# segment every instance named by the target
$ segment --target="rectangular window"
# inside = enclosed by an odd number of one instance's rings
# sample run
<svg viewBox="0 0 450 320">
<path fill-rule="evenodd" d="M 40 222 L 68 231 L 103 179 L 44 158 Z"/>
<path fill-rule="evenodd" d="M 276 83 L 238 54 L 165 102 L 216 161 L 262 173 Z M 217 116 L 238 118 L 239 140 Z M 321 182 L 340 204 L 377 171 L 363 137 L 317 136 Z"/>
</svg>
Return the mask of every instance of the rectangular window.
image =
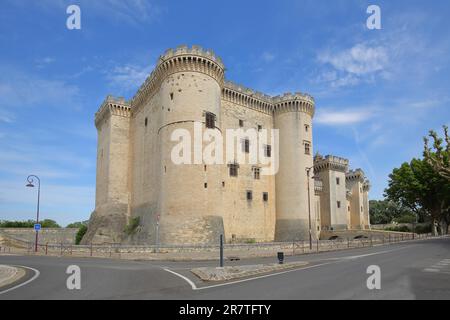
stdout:
<svg viewBox="0 0 450 320">
<path fill-rule="evenodd" d="M 231 164 L 229 164 L 229 173 L 231 177 L 237 177 L 238 175 L 238 171 L 239 165 L 235 163 Z"/>
<path fill-rule="evenodd" d="M 253 172 L 255 181 L 256 180 L 260 180 L 260 168 L 258 167 L 253 167 Z"/>
<path fill-rule="evenodd" d="M 204 183 L 204 187 L 206 190 L 207 187 L 207 183 Z"/>
<path fill-rule="evenodd" d="M 246 153 L 247 153 L 251 152 L 249 151 L 250 147 L 250 140 L 247 138 L 242 140 L 242 151 Z"/>
<path fill-rule="evenodd" d="M 311 153 L 311 146 L 309 142 L 304 142 L 305 149 L 305 153 L 306 155 L 310 155 Z"/>
<path fill-rule="evenodd" d="M 215 129 L 216 114 L 210 112 L 206 112 L 205 114 L 205 118 L 206 128 Z"/>
<path fill-rule="evenodd" d="M 244 127 L 244 121 L 243 120 L 239 120 L 239 127 Z"/>
<path fill-rule="evenodd" d="M 247 200 L 250 201 L 254 198 L 253 197 L 252 191 L 248 190 L 247 189 L 246 196 Z"/>
<path fill-rule="evenodd" d="M 262 130 L 262 126 L 260 125 L 258 125 L 258 131 L 261 131 Z"/>
<path fill-rule="evenodd" d="M 263 194 L 263 200 L 264 202 L 268 202 L 268 194 L 269 193 L 265 192 Z"/>
<path fill-rule="evenodd" d="M 269 145 L 265 145 L 264 150 L 265 157 L 266 157 L 270 158 L 271 156 L 271 146 Z"/>
<path fill-rule="evenodd" d="M 341 208 L 341 202 L 339 201 L 337 201 L 337 208 Z"/>
<path fill-rule="evenodd" d="M 340 178 L 336 178 L 336 184 L 339 185 L 340 185 Z"/>
</svg>

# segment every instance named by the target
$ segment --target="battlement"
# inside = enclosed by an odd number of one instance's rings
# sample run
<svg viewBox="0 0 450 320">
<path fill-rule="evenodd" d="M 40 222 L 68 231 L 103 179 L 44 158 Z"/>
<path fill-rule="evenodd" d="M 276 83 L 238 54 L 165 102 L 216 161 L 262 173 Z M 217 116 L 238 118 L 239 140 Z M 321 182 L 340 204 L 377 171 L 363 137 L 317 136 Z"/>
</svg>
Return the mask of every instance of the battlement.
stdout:
<svg viewBox="0 0 450 320">
<path fill-rule="evenodd" d="M 164 54 L 159 57 L 158 65 L 159 65 L 168 60 L 175 57 L 180 56 L 196 56 L 205 58 L 213 61 L 218 64 L 224 69 L 223 63 L 220 57 L 216 56 L 213 50 L 209 49 L 204 49 L 200 46 L 194 45 L 190 48 L 186 45 L 182 45 L 174 49 L 168 49 Z"/>
<path fill-rule="evenodd" d="M 308 114 L 313 118 L 315 111 L 315 103 L 313 98 L 309 95 L 298 92 L 296 93 L 286 93 L 282 95 L 278 96 L 272 98 L 275 113 L 294 112 L 304 112 Z"/>
<path fill-rule="evenodd" d="M 188 71 L 203 73 L 213 78 L 222 86 L 224 79 L 224 66 L 220 58 L 215 55 L 212 50 L 205 50 L 196 45 L 191 48 L 185 46 L 180 46 L 175 49 L 168 49 L 164 54 L 160 56 L 156 67 L 138 90 L 130 103 L 137 108 L 143 105 L 148 98 L 152 97 L 159 88 L 163 80 L 170 75 L 179 72 L 190 72 Z"/>
<path fill-rule="evenodd" d="M 131 106 L 130 102 L 125 100 L 125 98 L 121 97 L 116 97 L 108 95 L 101 105 L 99 109 L 95 115 L 95 124 L 98 129 L 100 124 L 108 115 L 115 115 L 125 117 L 130 117 L 131 111 Z"/>
<path fill-rule="evenodd" d="M 358 179 L 361 183 L 365 181 L 365 174 L 363 170 L 361 169 L 358 169 L 354 170 L 350 170 L 346 175 L 346 180 L 349 181 L 358 181 Z"/>
<path fill-rule="evenodd" d="M 327 155 L 325 158 L 319 155 L 314 158 L 314 169 L 316 172 L 320 172 L 324 170 L 333 170 L 337 171 L 346 172 L 348 171 L 349 161 L 348 159 L 343 158 L 331 155 Z"/>
</svg>

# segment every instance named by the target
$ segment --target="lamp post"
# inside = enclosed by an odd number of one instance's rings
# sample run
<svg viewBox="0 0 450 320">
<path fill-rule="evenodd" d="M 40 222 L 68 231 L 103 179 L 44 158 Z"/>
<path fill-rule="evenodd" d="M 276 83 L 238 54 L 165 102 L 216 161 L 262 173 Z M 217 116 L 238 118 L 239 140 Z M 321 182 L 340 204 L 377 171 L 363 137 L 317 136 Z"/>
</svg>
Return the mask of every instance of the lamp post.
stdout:
<svg viewBox="0 0 450 320">
<path fill-rule="evenodd" d="M 308 197 L 308 201 L 309 227 L 309 238 L 310 250 L 312 250 L 312 231 L 311 214 L 311 210 L 310 191 L 310 171 L 315 167 L 308 167 L 310 168 L 306 168 L 307 176 L 307 183 Z"/>
<path fill-rule="evenodd" d="M 40 178 L 35 175 L 31 175 L 27 177 L 28 185 L 27 183 L 26 187 L 35 187 L 34 183 L 34 179 L 36 179 L 38 183 L 38 190 L 37 207 L 37 211 L 36 224 L 40 223 L 39 222 L 39 218 L 40 198 Z M 38 250 L 38 230 L 36 230 L 35 245 L 35 252 L 39 251 Z"/>
</svg>

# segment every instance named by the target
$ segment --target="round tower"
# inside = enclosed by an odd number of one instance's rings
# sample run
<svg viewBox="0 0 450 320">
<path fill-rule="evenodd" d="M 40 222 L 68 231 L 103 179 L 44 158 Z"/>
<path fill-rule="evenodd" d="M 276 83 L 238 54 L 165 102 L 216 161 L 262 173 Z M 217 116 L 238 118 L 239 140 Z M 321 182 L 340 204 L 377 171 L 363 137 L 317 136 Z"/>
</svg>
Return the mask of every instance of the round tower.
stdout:
<svg viewBox="0 0 450 320">
<path fill-rule="evenodd" d="M 159 200 L 159 241 L 164 244 L 200 243 L 217 242 L 220 234 L 224 232 L 222 216 L 218 211 L 221 206 L 221 192 L 222 184 L 221 174 L 222 166 L 215 164 L 206 165 L 202 160 L 202 151 L 211 141 L 201 141 L 204 132 L 208 129 L 221 133 L 221 95 L 224 79 L 224 67 L 220 59 L 211 51 L 204 50 L 196 46 L 190 48 L 183 46 L 173 50 L 168 50 L 159 60 L 156 72 L 161 73 L 161 82 L 159 90 L 159 120 L 160 126 L 158 132 L 160 148 L 161 174 Z M 185 156 L 184 151 L 174 151 L 183 142 L 184 146 L 189 147 L 192 155 L 187 163 L 177 163 L 173 156 Z M 177 135 L 176 133 L 189 133 L 189 141 Z"/>
<path fill-rule="evenodd" d="M 313 144 L 312 135 L 312 119 L 314 115 L 315 106 L 314 99 L 310 96 L 299 93 L 294 94 L 287 94 L 274 98 L 274 118 L 275 128 L 279 130 L 279 170 L 275 178 L 276 182 L 276 224 L 275 237 L 276 241 L 308 240 L 311 228 L 312 239 L 316 238 L 316 223 L 314 196 Z"/>
</svg>

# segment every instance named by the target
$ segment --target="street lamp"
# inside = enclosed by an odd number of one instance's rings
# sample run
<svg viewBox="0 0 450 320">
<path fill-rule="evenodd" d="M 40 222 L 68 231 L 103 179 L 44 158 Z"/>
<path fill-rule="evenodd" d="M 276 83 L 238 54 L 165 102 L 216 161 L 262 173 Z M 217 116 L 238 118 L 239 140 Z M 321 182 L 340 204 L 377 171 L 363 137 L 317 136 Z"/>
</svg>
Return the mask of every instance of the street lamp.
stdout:
<svg viewBox="0 0 450 320">
<path fill-rule="evenodd" d="M 37 207 L 37 211 L 36 224 L 39 224 L 39 217 L 40 197 L 40 178 L 34 175 L 31 175 L 27 177 L 27 182 L 29 183 L 25 186 L 27 187 L 31 187 L 31 188 L 35 187 L 34 183 L 34 179 L 36 179 L 38 183 L 38 190 Z M 35 248 L 35 252 L 39 251 L 38 250 L 38 230 L 36 229 Z"/>
<path fill-rule="evenodd" d="M 309 223 L 309 236 L 310 250 L 312 250 L 312 231 L 311 214 L 311 210 L 310 191 L 310 172 L 314 167 L 315 166 L 307 168 L 306 167 L 307 176 L 307 180 L 308 198 L 308 205 Z M 311 177 L 314 178 L 314 177 L 315 176 Z"/>
</svg>

